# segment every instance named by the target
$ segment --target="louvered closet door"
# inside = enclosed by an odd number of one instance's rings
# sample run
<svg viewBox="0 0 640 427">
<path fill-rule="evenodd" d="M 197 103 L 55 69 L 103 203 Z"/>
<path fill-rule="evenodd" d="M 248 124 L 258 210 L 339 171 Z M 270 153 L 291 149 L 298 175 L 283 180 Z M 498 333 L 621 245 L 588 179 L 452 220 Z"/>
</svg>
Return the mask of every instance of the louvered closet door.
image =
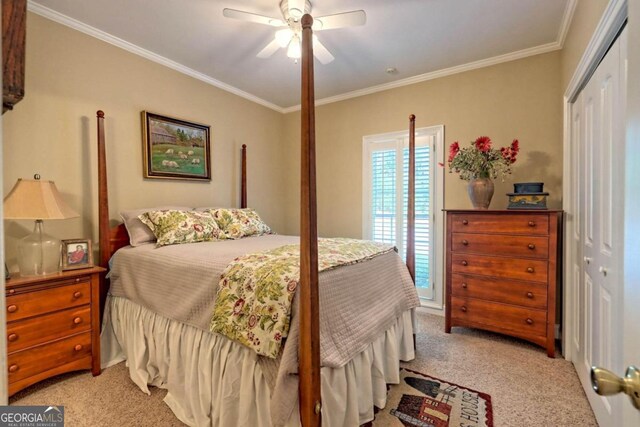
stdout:
<svg viewBox="0 0 640 427">
<path fill-rule="evenodd" d="M 622 253 L 623 193 L 622 188 L 624 177 L 624 137 L 623 68 L 621 64 L 624 60 L 618 39 L 611 48 L 574 105 L 572 131 L 574 150 L 572 154 L 578 158 L 580 166 L 574 178 L 574 188 L 578 189 L 576 203 L 580 208 L 573 235 L 578 251 L 582 256 L 573 266 L 576 283 L 572 297 L 574 306 L 579 307 L 574 316 L 576 328 L 570 342 L 578 356 L 573 362 L 600 425 L 613 426 L 620 424 L 620 397 L 600 397 L 591 390 L 590 367 L 601 366 L 623 373 L 621 332 L 622 328 Z"/>
</svg>

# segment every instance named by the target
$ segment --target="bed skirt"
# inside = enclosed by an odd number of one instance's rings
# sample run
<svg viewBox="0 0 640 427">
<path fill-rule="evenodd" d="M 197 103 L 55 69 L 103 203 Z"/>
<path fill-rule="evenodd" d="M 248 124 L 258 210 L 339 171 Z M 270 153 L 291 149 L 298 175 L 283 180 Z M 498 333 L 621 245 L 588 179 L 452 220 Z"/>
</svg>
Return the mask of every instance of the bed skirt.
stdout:
<svg viewBox="0 0 640 427">
<path fill-rule="evenodd" d="M 271 392 L 255 352 L 226 338 L 177 321 L 168 319 L 124 298 L 108 296 L 101 335 L 102 363 L 103 369 L 126 360 L 131 380 L 149 395 L 148 384 L 169 390 L 164 400 L 180 421 L 190 426 L 271 426 L 270 406 Z M 399 362 L 414 359 L 412 313 L 410 309 L 396 319 L 395 324 L 342 368 L 321 368 L 323 426 L 357 426 L 372 420 L 374 416 L 373 406 L 384 408 L 387 396 L 387 384 L 397 384 L 399 380 Z M 287 427 L 300 425 L 297 409 L 286 423 Z"/>
</svg>

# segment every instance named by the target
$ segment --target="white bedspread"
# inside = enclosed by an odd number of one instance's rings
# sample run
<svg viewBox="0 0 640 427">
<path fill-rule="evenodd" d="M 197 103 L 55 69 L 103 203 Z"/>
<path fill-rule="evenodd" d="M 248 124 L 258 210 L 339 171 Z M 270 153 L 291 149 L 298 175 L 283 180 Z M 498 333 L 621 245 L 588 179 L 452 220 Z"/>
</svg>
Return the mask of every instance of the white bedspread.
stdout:
<svg viewBox="0 0 640 427">
<path fill-rule="evenodd" d="M 114 256 L 110 294 L 125 298 L 167 318 L 207 331 L 214 304 L 217 284 L 222 271 L 230 261 L 238 256 L 299 242 L 298 237 L 270 235 L 239 240 L 178 245 L 157 248 L 152 244 L 121 249 Z M 394 251 L 361 263 L 338 268 L 320 273 L 320 325 L 322 366 L 340 368 L 365 349 L 378 337 L 390 328 L 403 313 L 419 305 L 419 299 L 405 265 Z M 291 329 L 283 350 L 279 365 L 261 360 L 263 372 L 273 392 L 271 414 L 275 425 L 283 424 L 294 410 L 298 384 L 297 373 L 298 337 L 297 297 L 293 304 Z"/>
</svg>

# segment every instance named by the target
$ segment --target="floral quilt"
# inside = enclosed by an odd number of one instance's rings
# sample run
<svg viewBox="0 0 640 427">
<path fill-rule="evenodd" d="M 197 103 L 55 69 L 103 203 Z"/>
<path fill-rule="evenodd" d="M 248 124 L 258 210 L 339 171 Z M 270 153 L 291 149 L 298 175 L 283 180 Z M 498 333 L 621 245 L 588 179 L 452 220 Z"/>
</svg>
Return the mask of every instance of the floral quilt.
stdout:
<svg viewBox="0 0 640 427">
<path fill-rule="evenodd" d="M 240 257 L 231 262 L 222 273 L 210 326 L 210 331 L 219 333 L 252 349 L 261 355 L 274 358 L 278 355 L 283 340 L 289 331 L 292 300 L 299 282 L 300 270 L 300 245 L 294 244 L 281 247 Z M 318 242 L 318 272 L 364 261 L 395 249 L 392 245 L 375 242 L 343 238 L 321 238 Z"/>
</svg>

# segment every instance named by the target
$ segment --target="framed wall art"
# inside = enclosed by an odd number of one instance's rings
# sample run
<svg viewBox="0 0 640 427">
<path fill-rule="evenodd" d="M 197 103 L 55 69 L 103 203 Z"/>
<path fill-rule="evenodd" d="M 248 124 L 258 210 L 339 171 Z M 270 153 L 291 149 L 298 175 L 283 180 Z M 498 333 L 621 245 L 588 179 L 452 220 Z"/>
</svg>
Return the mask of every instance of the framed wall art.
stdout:
<svg viewBox="0 0 640 427">
<path fill-rule="evenodd" d="M 210 161 L 210 129 L 208 125 L 199 124 L 143 111 L 142 116 L 143 142 L 143 169 L 145 178 L 198 180 L 211 180 Z"/>
</svg>

